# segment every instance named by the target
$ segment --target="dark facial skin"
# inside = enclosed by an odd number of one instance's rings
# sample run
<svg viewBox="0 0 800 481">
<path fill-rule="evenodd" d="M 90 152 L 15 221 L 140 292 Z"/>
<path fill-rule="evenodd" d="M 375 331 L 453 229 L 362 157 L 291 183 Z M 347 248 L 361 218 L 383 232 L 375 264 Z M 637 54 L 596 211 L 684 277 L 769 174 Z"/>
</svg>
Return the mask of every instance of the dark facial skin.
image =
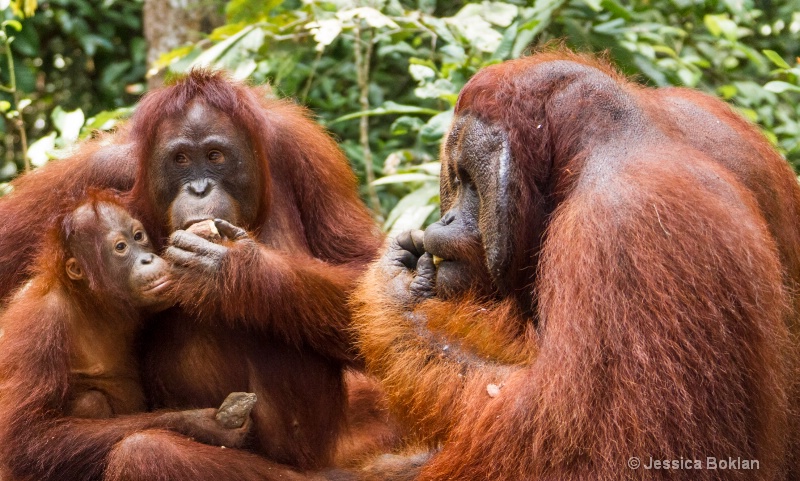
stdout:
<svg viewBox="0 0 800 481">
<path fill-rule="evenodd" d="M 429 226 L 425 231 L 410 231 L 402 233 L 390 242 L 382 263 L 393 279 L 394 297 L 410 305 L 430 297 L 448 299 L 471 293 L 480 296 L 489 296 L 503 291 L 510 262 L 509 187 L 510 156 L 507 137 L 501 129 L 470 116 L 461 116 L 455 120 L 442 152 L 441 194 L 443 215 L 440 221 Z"/>
<path fill-rule="evenodd" d="M 141 223 L 133 218 L 123 209 L 115 205 L 101 202 L 95 207 L 86 204 L 75 211 L 76 231 L 70 240 L 69 249 L 74 256 L 67 261 L 66 269 L 69 277 L 75 280 L 85 279 L 88 273 L 108 284 L 104 286 L 108 291 L 116 293 L 136 307 L 155 310 L 167 307 L 166 291 L 170 283 L 170 265 L 154 253 L 152 244 Z M 93 246 L 100 246 L 101 263 L 96 261 L 97 251 Z M 104 269 L 105 273 L 92 273 L 87 271 L 98 267 Z"/>
<path fill-rule="evenodd" d="M 507 173 L 508 166 L 506 138 L 502 131 L 471 117 L 460 117 L 455 123 L 446 141 L 442 154 L 441 193 L 443 214 L 441 220 L 428 227 L 424 235 L 424 249 L 433 256 L 433 262 L 436 267 L 435 284 L 436 293 L 439 297 L 448 298 L 468 290 L 473 290 L 480 294 L 488 294 L 502 283 L 502 273 L 506 271 L 508 246 L 507 225 L 503 225 L 502 219 L 507 215 L 505 207 L 504 177 Z"/>
<path fill-rule="evenodd" d="M 456 200 L 451 209 L 445 212 L 440 221 L 433 224 L 426 229 L 424 235 L 425 250 L 433 256 L 433 263 L 436 268 L 435 282 L 437 296 L 444 298 L 449 298 L 478 284 L 485 271 L 483 263 L 484 253 L 478 228 L 479 200 L 472 180 L 464 174 L 464 180 L 459 180 L 456 190 Z"/>
<path fill-rule="evenodd" d="M 199 102 L 192 102 L 182 117 L 162 122 L 150 162 L 150 193 L 157 211 L 166 213 L 166 223 L 172 231 L 184 229 L 199 221 L 209 219 L 223 219 L 235 225 L 251 225 L 258 215 L 263 176 L 244 129 L 236 127 L 226 115 Z"/>
</svg>

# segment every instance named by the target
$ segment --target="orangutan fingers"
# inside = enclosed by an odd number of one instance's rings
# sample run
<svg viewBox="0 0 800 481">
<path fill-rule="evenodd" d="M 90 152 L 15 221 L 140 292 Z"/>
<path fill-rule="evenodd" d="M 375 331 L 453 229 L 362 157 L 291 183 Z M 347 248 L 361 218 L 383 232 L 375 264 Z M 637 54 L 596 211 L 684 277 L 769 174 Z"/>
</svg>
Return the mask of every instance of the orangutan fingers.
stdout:
<svg viewBox="0 0 800 481">
<path fill-rule="evenodd" d="M 250 237 L 247 232 L 247 231 L 241 228 L 234 225 L 223 219 L 215 219 L 214 223 L 220 233 L 221 233 L 230 240 L 235 241 Z"/>
<path fill-rule="evenodd" d="M 425 252 L 423 240 L 424 238 L 424 233 L 420 230 L 409 230 L 401 233 L 396 237 L 396 241 L 401 248 L 412 253 L 415 257 L 419 257 Z"/>
<path fill-rule="evenodd" d="M 227 247 L 209 241 L 193 233 L 180 230 L 173 233 L 170 237 L 170 244 L 175 247 L 207 257 L 221 259 L 227 251 Z"/>
<path fill-rule="evenodd" d="M 415 270 L 418 260 L 417 256 L 405 250 L 400 250 L 396 252 L 396 260 L 406 268 L 410 270 Z"/>
<path fill-rule="evenodd" d="M 188 268 L 193 269 L 198 267 L 204 271 L 213 272 L 218 270 L 221 256 L 215 255 L 211 255 L 185 250 L 179 247 L 171 246 L 164 251 L 164 257 L 175 266 L 180 273 L 181 268 Z"/>
<path fill-rule="evenodd" d="M 411 293 L 417 300 L 421 300 L 433 297 L 434 293 L 435 278 L 436 272 L 431 253 L 426 253 L 418 259 L 416 275 L 410 286 Z"/>
</svg>

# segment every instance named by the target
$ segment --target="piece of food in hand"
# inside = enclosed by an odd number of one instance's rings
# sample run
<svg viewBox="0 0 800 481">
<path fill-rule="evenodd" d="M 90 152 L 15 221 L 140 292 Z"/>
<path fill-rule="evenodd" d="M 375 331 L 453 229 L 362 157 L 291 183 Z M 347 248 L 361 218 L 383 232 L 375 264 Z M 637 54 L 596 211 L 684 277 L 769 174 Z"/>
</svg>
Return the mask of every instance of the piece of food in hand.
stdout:
<svg viewBox="0 0 800 481">
<path fill-rule="evenodd" d="M 195 223 L 188 227 L 187 231 L 195 234 L 203 238 L 212 242 L 216 242 L 221 241 L 222 237 L 217 228 L 213 220 L 209 219 Z"/>
<path fill-rule="evenodd" d="M 228 395 L 221 405 L 216 415 L 216 419 L 223 427 L 233 429 L 242 427 L 250 413 L 257 399 L 256 393 L 235 392 Z"/>
</svg>

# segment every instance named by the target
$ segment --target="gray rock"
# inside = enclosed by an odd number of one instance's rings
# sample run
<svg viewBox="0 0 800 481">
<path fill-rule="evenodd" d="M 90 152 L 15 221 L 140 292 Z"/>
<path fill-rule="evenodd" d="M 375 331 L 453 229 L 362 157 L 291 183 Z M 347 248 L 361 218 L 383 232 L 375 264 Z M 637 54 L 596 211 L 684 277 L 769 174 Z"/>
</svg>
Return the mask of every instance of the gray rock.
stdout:
<svg viewBox="0 0 800 481">
<path fill-rule="evenodd" d="M 216 415 L 216 419 L 223 427 L 233 429 L 242 427 L 249 415 L 257 399 L 256 393 L 235 392 L 228 395 L 221 405 Z"/>
</svg>

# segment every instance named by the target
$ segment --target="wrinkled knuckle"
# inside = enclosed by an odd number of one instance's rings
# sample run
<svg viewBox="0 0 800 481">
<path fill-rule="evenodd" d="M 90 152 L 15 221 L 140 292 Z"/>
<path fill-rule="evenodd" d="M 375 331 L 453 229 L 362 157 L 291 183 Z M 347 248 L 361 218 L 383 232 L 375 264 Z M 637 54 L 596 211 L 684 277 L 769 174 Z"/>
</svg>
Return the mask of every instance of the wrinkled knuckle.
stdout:
<svg viewBox="0 0 800 481">
<path fill-rule="evenodd" d="M 387 255 L 393 251 L 402 250 L 402 248 L 396 238 L 392 238 L 388 241 L 387 250 Z"/>
<path fill-rule="evenodd" d="M 387 250 L 382 259 L 387 262 L 393 263 L 400 259 L 404 251 L 399 249 L 392 248 L 392 249 Z"/>
<path fill-rule="evenodd" d="M 386 264 L 392 268 L 397 269 L 407 269 L 403 261 L 403 257 L 398 255 L 386 258 Z"/>
<path fill-rule="evenodd" d="M 176 245 L 184 245 L 188 244 L 188 234 L 184 231 L 177 231 L 170 236 L 170 240 L 171 244 Z"/>
</svg>

